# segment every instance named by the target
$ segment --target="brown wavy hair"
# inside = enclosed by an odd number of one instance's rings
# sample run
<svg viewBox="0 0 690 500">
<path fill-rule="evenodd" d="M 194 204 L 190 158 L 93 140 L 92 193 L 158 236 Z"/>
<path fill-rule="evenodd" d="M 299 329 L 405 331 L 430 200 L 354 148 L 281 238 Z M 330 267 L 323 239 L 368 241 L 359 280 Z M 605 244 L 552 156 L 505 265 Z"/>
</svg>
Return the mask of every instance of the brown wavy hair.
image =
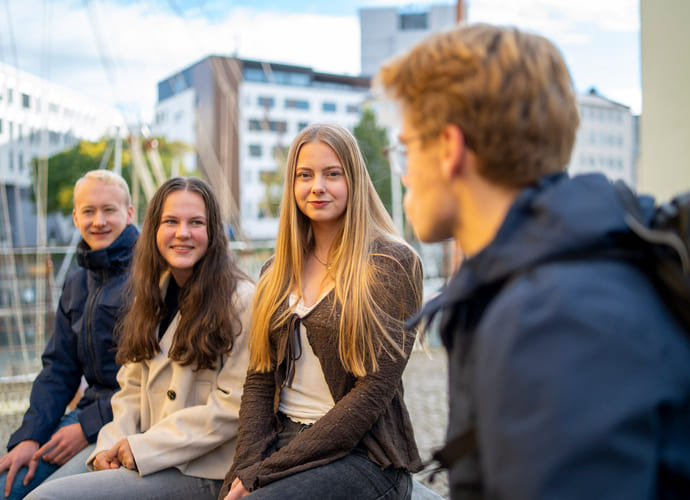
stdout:
<svg viewBox="0 0 690 500">
<path fill-rule="evenodd" d="M 195 365 L 196 369 L 214 368 L 221 355 L 231 352 L 234 339 L 241 331 L 240 317 L 234 306 L 234 298 L 238 280 L 249 279 L 238 267 L 229 249 L 218 201 L 209 185 L 201 179 L 176 177 L 163 183 L 150 200 L 140 236 L 135 247 L 132 271 L 126 286 L 125 294 L 131 301 L 126 313 L 116 329 L 118 340 L 117 362 L 122 364 L 150 359 L 159 352 L 158 327 L 167 312 L 160 286 L 162 277 L 168 270 L 168 265 L 159 252 L 156 243 L 156 236 L 160 223 L 164 202 L 171 193 L 178 191 L 188 191 L 198 194 L 203 199 L 207 214 L 208 247 L 204 256 L 195 264 L 192 276 L 181 290 L 179 305 L 180 320 L 168 356 L 183 365 Z"/>
<path fill-rule="evenodd" d="M 438 135 L 446 124 L 454 124 L 462 130 L 467 145 L 480 158 L 479 171 L 482 177 L 498 185 L 511 188 L 528 186 L 544 175 L 564 170 L 569 162 L 579 121 L 576 97 L 570 73 L 559 50 L 547 38 L 510 27 L 501 27 L 484 24 L 473 24 L 453 28 L 426 38 L 407 53 L 385 63 L 374 80 L 373 86 L 398 102 L 412 123 L 423 135 L 423 143 Z"/>
</svg>

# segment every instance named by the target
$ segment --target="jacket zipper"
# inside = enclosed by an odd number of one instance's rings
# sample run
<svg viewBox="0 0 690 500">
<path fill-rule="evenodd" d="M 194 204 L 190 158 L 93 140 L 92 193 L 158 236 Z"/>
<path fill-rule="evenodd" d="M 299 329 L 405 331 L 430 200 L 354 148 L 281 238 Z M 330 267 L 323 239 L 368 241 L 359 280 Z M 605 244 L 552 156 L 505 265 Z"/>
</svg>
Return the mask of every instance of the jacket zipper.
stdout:
<svg viewBox="0 0 690 500">
<path fill-rule="evenodd" d="M 102 270 L 102 280 L 92 297 L 88 308 L 87 335 L 87 342 L 91 357 L 92 367 L 92 371 L 96 379 L 100 385 L 104 385 L 99 373 L 96 368 L 95 354 L 93 344 L 93 337 L 92 318 L 93 308 L 96 298 L 105 284 L 105 270 Z"/>
</svg>

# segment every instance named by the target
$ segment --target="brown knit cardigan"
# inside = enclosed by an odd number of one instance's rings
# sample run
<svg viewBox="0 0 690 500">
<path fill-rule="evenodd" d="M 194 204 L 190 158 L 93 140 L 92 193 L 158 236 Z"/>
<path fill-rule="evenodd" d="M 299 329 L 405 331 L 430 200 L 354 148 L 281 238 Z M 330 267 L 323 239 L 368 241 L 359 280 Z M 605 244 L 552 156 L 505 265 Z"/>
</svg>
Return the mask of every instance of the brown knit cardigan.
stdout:
<svg viewBox="0 0 690 500">
<path fill-rule="evenodd" d="M 387 329 L 390 335 L 404 351 L 405 357 L 394 352 L 392 357 L 384 351 L 377 355 L 378 371 L 359 378 L 346 371 L 338 357 L 337 336 L 340 314 L 339 304 L 333 309 L 334 291 L 330 292 L 302 321 L 306 328 L 309 342 L 320 363 L 335 406 L 309 428 L 297 435 L 289 444 L 277 451 L 272 448 L 281 426 L 276 416 L 280 395 L 280 388 L 285 378 L 286 368 L 285 356 L 288 337 L 287 327 L 270 331 L 270 340 L 276 362 L 274 371 L 261 373 L 250 370 L 246 379 L 240 408 L 238 436 L 233 464 L 226 476 L 219 498 L 226 495 L 234 478 L 239 477 L 247 490 L 251 491 L 290 475 L 332 462 L 348 454 L 357 446 L 365 449 L 370 459 L 382 468 L 393 467 L 415 472 L 422 468 L 410 419 L 403 398 L 402 374 L 413 346 L 415 331 L 404 331 L 400 325 Z M 383 285 L 375 294 L 378 303 L 384 311 L 403 322 L 420 307 L 422 296 L 422 268 L 417 255 L 406 246 L 395 242 L 383 241 L 377 243 L 372 259 Z M 284 302 L 279 313 L 287 306 Z"/>
</svg>

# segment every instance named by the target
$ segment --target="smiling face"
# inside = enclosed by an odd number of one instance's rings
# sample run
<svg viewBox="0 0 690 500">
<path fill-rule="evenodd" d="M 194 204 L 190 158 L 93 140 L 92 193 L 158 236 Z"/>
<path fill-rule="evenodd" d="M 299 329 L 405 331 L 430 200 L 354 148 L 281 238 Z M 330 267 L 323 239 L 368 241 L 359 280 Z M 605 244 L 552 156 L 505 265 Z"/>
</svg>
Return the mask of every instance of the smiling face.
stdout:
<svg viewBox="0 0 690 500">
<path fill-rule="evenodd" d="M 132 206 L 127 204 L 127 196 L 120 186 L 104 182 L 98 179 L 85 178 L 75 189 L 73 216 L 74 224 L 78 228 L 85 243 L 93 250 L 98 250 L 106 248 L 115 241 L 128 224 L 132 223 L 134 210 Z"/>
<path fill-rule="evenodd" d="M 294 186 L 294 193 L 297 206 L 302 213 L 310 219 L 313 227 L 339 226 L 342 222 L 347 206 L 348 196 L 348 187 L 344 169 L 340 160 L 331 147 L 321 141 L 304 144 L 301 148 L 297 159 Z"/>
<path fill-rule="evenodd" d="M 164 201 L 160 221 L 156 235 L 156 241 L 158 250 L 163 259 L 167 262 L 178 285 L 183 286 L 192 274 L 195 264 L 203 258 L 208 247 L 207 213 L 203 199 L 199 194 L 189 191 L 180 190 L 170 193 Z"/>
</svg>

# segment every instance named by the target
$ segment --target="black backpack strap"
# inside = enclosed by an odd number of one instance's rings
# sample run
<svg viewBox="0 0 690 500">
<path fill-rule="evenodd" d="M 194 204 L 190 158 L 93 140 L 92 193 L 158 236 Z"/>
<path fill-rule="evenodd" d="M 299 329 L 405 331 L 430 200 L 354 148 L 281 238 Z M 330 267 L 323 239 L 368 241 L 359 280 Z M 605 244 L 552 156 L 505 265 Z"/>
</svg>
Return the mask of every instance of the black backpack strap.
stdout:
<svg viewBox="0 0 690 500">
<path fill-rule="evenodd" d="M 474 453 L 478 451 L 478 446 L 476 433 L 476 429 L 473 427 L 450 439 L 444 446 L 433 453 L 432 458 L 442 466 L 447 469 L 452 465 L 464 457 Z"/>
<path fill-rule="evenodd" d="M 657 229 L 648 227 L 645 221 L 636 196 L 632 190 L 621 180 L 614 182 L 614 186 L 619 199 L 626 213 L 625 218 L 626 222 L 632 231 L 642 240 L 652 244 L 664 245 L 672 249 L 679 260 L 681 269 L 686 275 L 690 273 L 690 259 L 686 244 L 683 240 L 680 235 L 673 231 L 670 231 L 665 228 Z"/>
<path fill-rule="evenodd" d="M 475 427 L 472 427 L 465 431 L 448 440 L 444 446 L 433 453 L 431 459 L 423 464 L 423 471 L 429 473 L 429 481 L 433 482 L 437 473 L 443 470 L 448 470 L 457 462 L 463 458 L 477 452 L 478 446 Z"/>
</svg>

